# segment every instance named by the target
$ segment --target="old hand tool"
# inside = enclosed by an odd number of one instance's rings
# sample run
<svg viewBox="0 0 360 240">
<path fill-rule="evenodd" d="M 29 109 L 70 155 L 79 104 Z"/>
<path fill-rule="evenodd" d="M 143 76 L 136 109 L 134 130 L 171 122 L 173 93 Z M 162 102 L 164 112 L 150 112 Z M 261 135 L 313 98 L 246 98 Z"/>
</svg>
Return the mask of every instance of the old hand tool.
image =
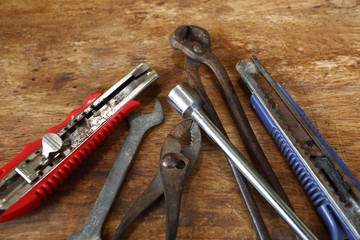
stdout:
<svg viewBox="0 0 360 240">
<path fill-rule="evenodd" d="M 0 169 L 0 222 L 8 221 L 19 217 L 29 212 L 35 208 L 67 177 L 105 138 L 123 118 L 140 106 L 139 101 L 130 101 L 135 97 L 145 88 L 151 83 L 156 80 L 158 76 L 155 71 L 145 64 L 140 64 L 126 76 L 118 82 L 106 92 L 104 94 L 98 93 L 90 95 L 84 105 L 80 108 L 71 112 L 65 121 L 59 125 L 50 129 L 42 139 L 30 144 L 26 145 L 20 154 L 7 164 Z"/>
<path fill-rule="evenodd" d="M 327 227 L 332 239 L 360 239 L 360 183 L 354 176 L 335 152 L 327 143 L 316 128 L 305 114 L 305 113 L 293 100 L 281 85 L 275 82 L 258 59 L 255 56 L 250 60 L 239 62 L 236 67 L 252 94 L 250 101 L 255 110 L 276 142 L 307 192 L 314 205 Z"/>
<path fill-rule="evenodd" d="M 210 51 L 210 34 L 204 29 L 197 26 L 179 26 L 170 37 L 170 43 L 174 48 L 182 51 L 186 54 L 185 63 L 185 70 L 187 74 L 190 85 L 197 91 L 204 103 L 204 111 L 226 137 L 226 133 L 212 104 L 201 82 L 199 74 L 199 68 L 202 63 L 211 68 L 220 83 L 227 101 L 228 105 L 231 109 L 237 124 L 237 127 L 244 141 L 246 147 L 255 166 L 260 173 L 291 208 L 290 202 L 287 197 L 261 148 L 249 123 L 242 107 L 229 77 L 225 69 L 217 57 Z M 229 159 L 228 160 L 232 170 L 253 220 L 254 224 L 261 239 L 269 239 L 270 237 L 260 213 L 247 184 L 245 179 L 240 175 Z"/>
<path fill-rule="evenodd" d="M 225 136 L 227 136 L 224 128 L 221 123 L 219 118 L 205 90 L 200 78 L 199 71 L 200 67 L 206 59 L 196 59 L 198 53 L 203 54 L 210 49 L 210 37 L 208 33 L 205 29 L 195 26 L 179 26 L 170 37 L 170 44 L 176 49 L 180 49 L 186 54 L 185 61 L 185 71 L 187 75 L 188 82 L 197 92 L 203 101 L 204 103 L 204 111 Z M 232 163 L 228 156 L 226 157 L 229 164 L 249 212 L 260 239 L 264 240 L 271 239 L 267 229 L 246 179 L 244 178 Z"/>
<path fill-rule="evenodd" d="M 206 115 L 201 108 L 203 103 L 195 91 L 186 83 L 182 83 L 171 90 L 168 96 L 168 100 L 173 107 L 185 118 L 186 118 L 191 116 L 210 137 L 229 157 L 237 168 L 258 191 L 274 208 L 302 239 L 317 239 L 316 237 L 290 208 L 256 171 L 246 159 L 214 124 Z"/>
<path fill-rule="evenodd" d="M 101 240 L 101 232 L 103 224 L 108 214 L 112 204 L 130 166 L 136 152 L 146 132 L 163 121 L 164 116 L 163 109 L 159 100 L 156 99 L 154 110 L 151 114 L 141 114 L 136 110 L 127 116 L 130 126 L 130 131 L 114 164 L 101 191 L 92 211 L 87 221 L 80 231 L 69 237 L 68 240 Z"/>
<path fill-rule="evenodd" d="M 115 234 L 112 240 L 119 239 L 140 213 L 150 206 L 154 201 L 164 194 L 165 198 L 166 214 L 166 239 L 176 239 L 177 230 L 180 210 L 181 200 L 184 183 L 186 177 L 192 170 L 199 156 L 201 147 L 201 134 L 198 125 L 190 119 L 188 119 L 175 127 L 166 138 L 161 151 L 160 158 L 159 169 L 150 184 L 130 209 L 122 221 Z M 182 146 L 181 140 L 185 134 L 190 131 L 191 137 L 191 141 L 189 146 Z"/>
</svg>

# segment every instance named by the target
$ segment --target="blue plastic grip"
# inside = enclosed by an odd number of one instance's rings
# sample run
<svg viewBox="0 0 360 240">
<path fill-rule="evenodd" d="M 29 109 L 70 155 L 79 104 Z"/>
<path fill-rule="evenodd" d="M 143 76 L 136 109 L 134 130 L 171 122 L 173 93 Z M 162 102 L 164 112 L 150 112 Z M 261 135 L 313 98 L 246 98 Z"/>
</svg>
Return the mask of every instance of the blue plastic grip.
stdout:
<svg viewBox="0 0 360 240">
<path fill-rule="evenodd" d="M 266 109 L 255 95 L 252 95 L 250 99 L 251 104 L 269 132 L 288 161 L 290 166 L 298 178 L 314 205 L 325 224 L 328 230 L 332 240 L 336 240 L 340 239 L 343 240 L 347 239 L 356 240 L 356 238 L 329 200 L 327 196 L 323 193 L 321 189 L 302 162 L 293 148 L 291 143 L 287 139 L 280 130 Z M 303 116 L 306 114 L 296 105 Z M 311 124 L 314 129 L 316 128 Z M 287 95 L 292 100 L 288 94 Z M 317 130 L 317 134 L 319 134 Z"/>
<path fill-rule="evenodd" d="M 299 112 L 300 114 L 303 118 L 308 124 L 316 134 L 327 147 L 330 152 L 334 157 L 343 169 L 352 180 L 359 189 L 360 189 L 360 183 L 348 168 L 342 160 L 333 149 L 333 148 L 329 146 L 325 139 L 309 118 L 302 109 L 298 106 L 285 89 L 279 82 L 278 84 L 279 86 L 287 96 L 289 99 Z"/>
</svg>

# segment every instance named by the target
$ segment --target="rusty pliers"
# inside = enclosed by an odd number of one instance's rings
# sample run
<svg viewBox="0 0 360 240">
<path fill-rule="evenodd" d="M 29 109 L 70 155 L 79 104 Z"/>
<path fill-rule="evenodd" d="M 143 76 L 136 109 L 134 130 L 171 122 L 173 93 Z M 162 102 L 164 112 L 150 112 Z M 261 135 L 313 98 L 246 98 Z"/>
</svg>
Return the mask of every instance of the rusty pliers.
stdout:
<svg viewBox="0 0 360 240">
<path fill-rule="evenodd" d="M 160 156 L 159 169 L 151 182 L 127 213 L 116 231 L 113 239 L 120 239 L 127 229 L 141 213 L 160 197 L 164 194 L 165 198 L 166 214 L 166 239 L 175 239 L 177 232 L 182 194 L 184 183 L 187 176 L 194 167 L 200 154 L 201 142 L 201 133 L 199 127 L 196 122 L 189 119 L 176 126 L 169 134 L 166 138 L 162 148 Z M 187 132 L 190 132 L 191 138 L 190 145 L 185 147 L 181 143 L 182 139 Z"/>
<path fill-rule="evenodd" d="M 217 77 L 226 100 L 227 104 L 230 109 L 240 134 L 255 167 L 258 171 L 289 206 L 291 206 L 289 201 L 279 182 L 257 140 L 244 111 L 235 91 L 235 89 L 224 67 L 216 56 L 211 50 L 210 35 L 206 30 L 200 27 L 191 25 L 185 25 L 177 28 L 170 36 L 170 45 L 174 48 L 182 51 L 186 55 L 185 60 L 185 70 L 190 84 L 197 92 L 202 99 L 204 103 L 203 109 L 206 114 L 226 137 L 226 133 L 214 108 L 205 90 L 200 78 L 199 69 L 202 64 L 207 65 Z M 228 161 L 240 190 L 243 196 L 259 236 L 261 240 L 271 239 L 251 192 L 245 179 L 237 170 L 228 158 Z M 291 231 L 290 227 L 288 230 Z"/>
</svg>

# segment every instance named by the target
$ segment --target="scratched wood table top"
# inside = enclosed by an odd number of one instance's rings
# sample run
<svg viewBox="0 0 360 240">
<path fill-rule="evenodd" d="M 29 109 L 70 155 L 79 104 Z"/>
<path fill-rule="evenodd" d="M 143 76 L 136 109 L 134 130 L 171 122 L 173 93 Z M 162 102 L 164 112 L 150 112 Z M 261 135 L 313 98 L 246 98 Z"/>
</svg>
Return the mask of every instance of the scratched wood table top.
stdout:
<svg viewBox="0 0 360 240">
<path fill-rule="evenodd" d="M 256 54 L 276 81 L 281 82 L 299 105 L 303 108 L 356 177 L 360 179 L 360 103 L 360 0 L 254 1 L 104 1 L 0 1 L 0 166 L 4 165 L 16 156 L 26 144 L 40 139 L 48 129 L 62 122 L 70 111 L 81 106 L 89 94 L 107 90 L 139 63 L 146 63 L 156 70 L 160 77 L 155 84 L 141 95 L 142 112 L 152 112 L 154 98 L 159 97 L 165 109 L 165 121 L 149 132 L 143 142 L 125 182 L 118 195 L 103 231 L 103 239 L 110 239 L 125 213 L 150 182 L 158 167 L 159 155 L 164 139 L 171 129 L 182 120 L 166 100 L 167 95 L 174 86 L 186 80 L 184 69 L 184 54 L 173 49 L 168 42 L 170 34 L 180 25 L 191 24 L 206 28 L 211 35 L 212 49 L 226 68 L 261 145 L 298 215 L 320 239 L 328 239 L 327 233 L 305 193 L 271 138 L 250 106 L 248 96 L 240 85 L 241 80 L 235 69 L 236 62 Z M 259 239 L 223 153 L 207 137 L 203 137 L 202 151 L 198 163 L 186 182 L 182 200 L 178 239 Z M 80 229 L 87 219 L 115 159 L 128 133 L 129 127 L 124 120 L 103 143 L 40 207 L 23 217 L 0 225 L 0 239 L 64 239 Z M 124 239 L 165 239 L 165 213 L 164 200 L 160 199 L 149 210 L 140 216 L 126 234 Z M 248 156 L 223 99 L 214 75 L 206 66 L 200 69 L 202 80 L 233 143 Z M 284 222 L 259 194 L 254 194 L 273 239 L 287 239 L 290 231 Z"/>
</svg>

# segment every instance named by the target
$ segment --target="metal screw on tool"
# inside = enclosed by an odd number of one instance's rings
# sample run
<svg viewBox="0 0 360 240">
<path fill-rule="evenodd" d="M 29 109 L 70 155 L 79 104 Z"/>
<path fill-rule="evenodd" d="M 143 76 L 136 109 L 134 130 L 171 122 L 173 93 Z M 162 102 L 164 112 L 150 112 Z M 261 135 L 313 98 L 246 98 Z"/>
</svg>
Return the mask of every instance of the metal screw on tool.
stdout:
<svg viewBox="0 0 360 240">
<path fill-rule="evenodd" d="M 302 239 L 318 239 L 302 221 L 276 193 L 256 171 L 249 163 L 246 159 L 224 135 L 220 131 L 214 124 L 205 114 L 202 109 L 202 102 L 196 92 L 186 83 L 182 83 L 171 90 L 168 96 L 168 102 L 185 118 L 190 117 L 191 116 L 210 137 L 225 153 L 233 162 L 236 167 L 258 191 L 263 196 Z"/>
<path fill-rule="evenodd" d="M 50 153 L 54 153 L 59 151 L 63 145 L 63 141 L 62 140 L 57 134 L 53 133 L 49 133 L 45 135 L 44 135 L 42 139 L 43 155 L 46 157 L 48 157 Z"/>
<path fill-rule="evenodd" d="M 195 43 L 193 47 L 193 49 L 196 53 L 201 54 L 203 54 L 205 51 L 204 47 L 198 43 Z"/>
<path fill-rule="evenodd" d="M 162 165 L 167 168 L 172 168 L 176 167 L 177 162 L 176 161 L 176 157 L 174 155 L 170 154 L 168 155 L 166 155 L 163 160 Z"/>
</svg>

